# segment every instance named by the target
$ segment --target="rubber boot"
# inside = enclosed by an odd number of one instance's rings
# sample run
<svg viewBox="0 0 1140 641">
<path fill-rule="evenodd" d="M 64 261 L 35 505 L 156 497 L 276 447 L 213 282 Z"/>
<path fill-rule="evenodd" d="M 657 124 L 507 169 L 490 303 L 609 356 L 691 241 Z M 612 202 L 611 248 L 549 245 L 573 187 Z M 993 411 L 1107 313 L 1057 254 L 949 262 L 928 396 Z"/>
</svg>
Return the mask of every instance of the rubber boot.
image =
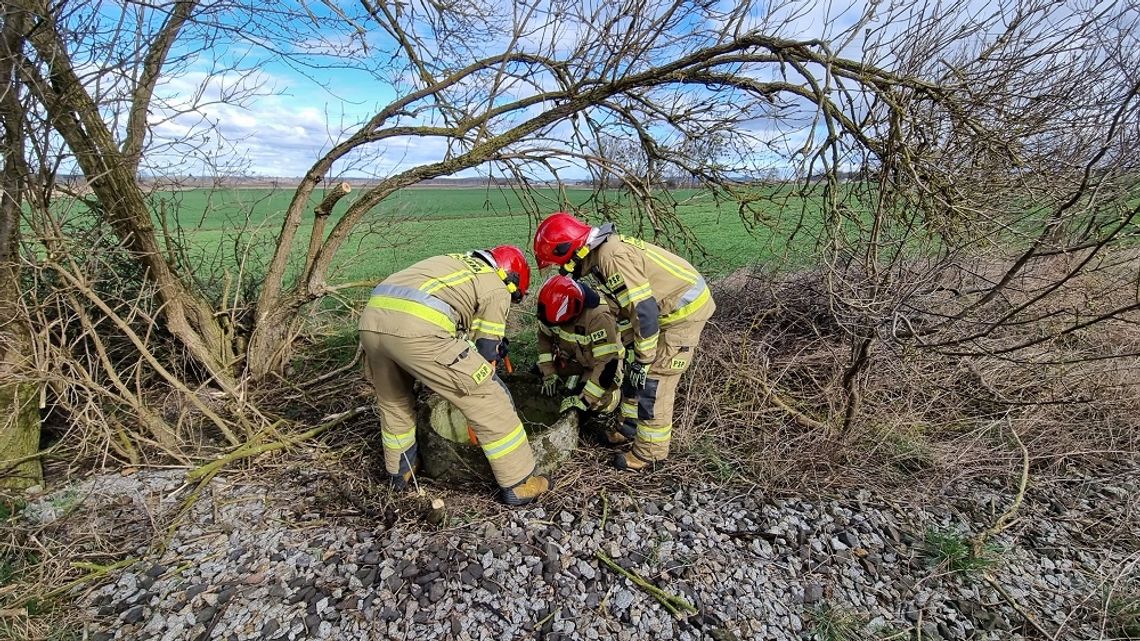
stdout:
<svg viewBox="0 0 1140 641">
<path fill-rule="evenodd" d="M 550 491 L 554 488 L 554 481 L 547 475 L 537 475 L 532 473 L 521 482 L 509 488 L 501 488 L 501 499 L 505 504 L 515 506 L 525 505 L 534 501 L 541 495 Z"/>
<path fill-rule="evenodd" d="M 661 461 L 648 461 L 638 456 L 631 451 L 619 452 L 615 454 L 612 463 L 615 468 L 622 470 L 635 472 L 650 471 L 654 470 Z"/>
<path fill-rule="evenodd" d="M 389 474 L 389 484 L 392 489 L 399 492 L 409 491 L 413 484 L 412 480 L 418 470 L 419 465 L 418 450 L 417 445 L 414 445 L 402 455 L 399 470 L 396 474 Z"/>
</svg>

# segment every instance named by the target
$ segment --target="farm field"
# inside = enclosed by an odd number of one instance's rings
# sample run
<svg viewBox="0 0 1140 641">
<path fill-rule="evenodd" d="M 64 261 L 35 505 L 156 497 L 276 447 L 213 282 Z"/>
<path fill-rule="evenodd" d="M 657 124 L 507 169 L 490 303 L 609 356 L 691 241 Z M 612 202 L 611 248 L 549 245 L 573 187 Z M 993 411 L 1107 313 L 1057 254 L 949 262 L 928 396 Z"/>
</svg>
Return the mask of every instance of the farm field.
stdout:
<svg viewBox="0 0 1140 641">
<path fill-rule="evenodd" d="M 424 187 L 405 190 L 392 196 L 367 215 L 338 256 L 331 278 L 332 282 L 377 281 L 398 268 L 431 255 L 511 243 L 529 250 L 535 220 L 517 193 L 497 188 Z M 292 193 L 288 190 L 230 188 L 218 190 L 204 189 L 154 193 L 155 210 L 167 212 L 169 229 L 179 229 L 192 263 L 208 273 L 236 267 L 245 256 L 247 268 L 267 261 Z M 679 218 L 690 227 L 702 248 L 683 250 L 704 273 L 714 277 L 746 264 L 775 258 L 783 260 L 790 246 L 786 241 L 796 227 L 801 209 L 797 201 L 783 209 L 773 203 L 770 207 L 772 223 L 746 227 L 733 204 L 718 205 L 709 193 L 692 190 L 673 192 Z M 540 190 L 528 209 L 544 214 L 564 208 L 564 202 L 587 211 L 598 209 L 588 189 L 565 190 L 561 202 L 556 189 Z M 624 206 L 613 196 L 607 206 L 616 216 L 620 229 L 632 232 Z M 808 226 L 800 229 L 790 247 L 804 248 L 815 230 Z M 340 202 L 326 228 L 327 232 L 359 192 L 354 192 Z M 305 246 L 311 230 L 312 216 L 308 213 L 299 233 Z M 317 193 L 311 205 L 318 203 L 322 194 Z M 303 258 L 298 251 L 295 263 Z"/>
</svg>

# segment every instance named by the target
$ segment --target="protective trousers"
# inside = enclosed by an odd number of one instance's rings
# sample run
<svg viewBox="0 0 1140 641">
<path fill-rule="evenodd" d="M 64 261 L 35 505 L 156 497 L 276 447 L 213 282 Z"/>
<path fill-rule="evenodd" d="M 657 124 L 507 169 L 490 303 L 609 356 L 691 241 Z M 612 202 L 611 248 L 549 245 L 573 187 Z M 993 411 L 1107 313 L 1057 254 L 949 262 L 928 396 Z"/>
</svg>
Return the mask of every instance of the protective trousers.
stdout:
<svg viewBox="0 0 1140 641">
<path fill-rule="evenodd" d="M 708 315 L 703 313 L 700 318 L 685 321 L 662 329 L 655 361 L 650 365 L 645 388 L 634 397 L 623 398 L 622 413 L 624 419 L 634 419 L 637 425 L 636 437 L 632 450 L 633 454 L 645 461 L 657 461 L 665 459 L 669 454 L 675 396 L 682 375 L 688 368 L 692 360 Z"/>
<path fill-rule="evenodd" d="M 508 392 L 494 376 L 492 367 L 465 341 L 454 337 L 428 336 L 403 337 L 369 331 L 360 331 L 360 338 L 366 357 L 366 373 L 372 381 L 377 398 L 381 421 L 385 465 L 389 474 L 398 474 L 411 465 L 414 454 L 406 455 L 416 445 L 413 382 L 418 379 L 456 407 L 464 414 L 484 451 L 499 486 L 508 488 L 520 483 L 533 471 L 535 464 L 532 450 Z"/>
</svg>

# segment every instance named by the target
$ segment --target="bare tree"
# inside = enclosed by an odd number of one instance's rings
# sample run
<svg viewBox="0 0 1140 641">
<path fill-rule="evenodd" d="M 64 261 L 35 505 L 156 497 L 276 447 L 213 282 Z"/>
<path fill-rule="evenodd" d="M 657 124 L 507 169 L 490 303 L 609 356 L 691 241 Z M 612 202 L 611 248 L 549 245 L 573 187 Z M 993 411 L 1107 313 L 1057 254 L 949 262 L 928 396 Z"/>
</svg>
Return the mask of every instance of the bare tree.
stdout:
<svg viewBox="0 0 1140 641">
<path fill-rule="evenodd" d="M 97 2 L 12 2 L 31 47 L 17 65 L 23 86 L 92 189 L 85 201 L 137 261 L 159 304 L 137 316 L 159 322 L 196 364 L 182 371 L 190 398 L 200 384 L 220 387 L 230 399 L 248 399 L 242 385 L 285 371 L 304 306 L 361 283 L 337 282 L 329 270 L 371 211 L 392 194 L 421 181 L 479 167 L 527 183 L 587 171 L 601 190 L 590 206 L 608 207 L 605 186 L 616 179 L 628 190 L 641 232 L 665 243 L 691 244 L 695 238 L 679 218 L 663 181 L 678 176 L 706 188 L 754 225 L 776 208 L 799 213 L 795 235 L 810 235 L 827 271 L 828 304 L 849 339 L 849 359 L 836 384 L 846 396 L 833 422 L 848 428 L 858 420 L 863 376 L 877 346 L 912 344 L 943 350 L 1017 350 L 1018 344 L 1001 344 L 1003 326 L 1057 316 L 1054 293 L 1134 234 L 1136 126 L 1136 11 L 1129 3 L 1059 3 L 1025 0 L 979 10 L 968 2 L 869 4 L 856 16 L 829 17 L 826 4 L 744 2 L 733 6 L 665 0 L 612 3 L 448 2 L 310 3 L 294 9 L 187 0 L 164 6 L 124 2 L 117 17 Z M 302 177 L 281 224 L 259 288 L 247 299 L 211 296 L 187 270 L 148 206 L 138 172 L 156 153 L 152 125 L 199 109 L 195 103 L 177 106 L 157 98 L 160 82 L 222 43 L 237 43 L 283 60 L 318 79 L 326 68 L 350 67 L 392 87 L 397 97 L 335 139 Z M 349 166 L 414 139 L 439 141 L 439 157 L 380 176 L 332 223 L 329 201 L 317 209 L 307 238 L 300 232 L 319 190 Z M 1081 257 L 1068 271 L 1015 301 L 1009 295 L 1040 258 L 1060 254 Z M 940 279 L 952 265 L 975 275 L 946 306 L 928 307 L 930 288 L 956 288 Z M 1124 305 L 1089 318 L 1075 318 L 1070 328 L 1118 319 L 1136 308 Z M 182 374 L 142 359 L 167 384 Z M 250 90 L 208 98 L 240 103 Z M 243 326 L 219 322 L 250 312 Z M 164 441 L 162 425 L 151 421 L 153 439 Z M 146 336 L 128 341 L 146 354 Z M 127 335 L 131 315 L 114 324 Z"/>
</svg>

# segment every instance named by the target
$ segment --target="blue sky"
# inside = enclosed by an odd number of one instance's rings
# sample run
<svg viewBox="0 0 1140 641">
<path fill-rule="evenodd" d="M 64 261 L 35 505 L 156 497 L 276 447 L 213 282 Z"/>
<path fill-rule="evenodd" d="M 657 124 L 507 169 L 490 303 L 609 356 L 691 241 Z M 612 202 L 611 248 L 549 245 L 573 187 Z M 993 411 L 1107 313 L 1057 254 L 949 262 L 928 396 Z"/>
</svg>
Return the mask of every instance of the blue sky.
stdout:
<svg viewBox="0 0 1140 641">
<path fill-rule="evenodd" d="M 392 83 L 365 71 L 342 68 L 305 69 L 285 64 L 280 56 L 240 43 L 201 54 L 157 89 L 164 102 L 153 112 L 154 137 L 150 159 L 152 171 L 168 173 L 206 173 L 206 158 L 221 162 L 220 173 L 245 173 L 261 176 L 300 176 L 322 154 L 398 94 Z M 442 159 L 447 145 L 440 139 L 410 138 L 397 141 L 338 168 L 342 176 L 385 176 L 401 169 Z M 781 34 L 788 37 L 816 37 L 828 35 L 821 29 L 830 17 L 842 28 L 854 23 L 866 6 L 861 0 L 851 3 L 822 3 L 806 10 L 803 3 L 790 5 L 788 22 Z M 360 40 L 326 32 L 321 47 L 340 46 L 355 60 L 364 61 Z M 388 42 L 378 31 L 368 30 L 366 34 L 373 55 Z M 778 132 L 799 144 L 810 130 Z M 305 33 L 305 25 L 282 25 L 281 30 L 296 28 L 299 35 Z M 464 171 L 460 176 L 486 175 L 485 169 Z M 232 66 L 238 68 L 216 76 L 212 69 Z M 585 170 L 569 171 L 565 177 L 586 177 Z M 324 65 L 330 58 L 310 57 L 310 61 Z M 231 100 L 243 91 L 249 92 L 242 100 Z M 295 52 L 311 43 L 295 43 Z M 219 98 L 224 95 L 232 97 L 228 102 Z"/>
</svg>

